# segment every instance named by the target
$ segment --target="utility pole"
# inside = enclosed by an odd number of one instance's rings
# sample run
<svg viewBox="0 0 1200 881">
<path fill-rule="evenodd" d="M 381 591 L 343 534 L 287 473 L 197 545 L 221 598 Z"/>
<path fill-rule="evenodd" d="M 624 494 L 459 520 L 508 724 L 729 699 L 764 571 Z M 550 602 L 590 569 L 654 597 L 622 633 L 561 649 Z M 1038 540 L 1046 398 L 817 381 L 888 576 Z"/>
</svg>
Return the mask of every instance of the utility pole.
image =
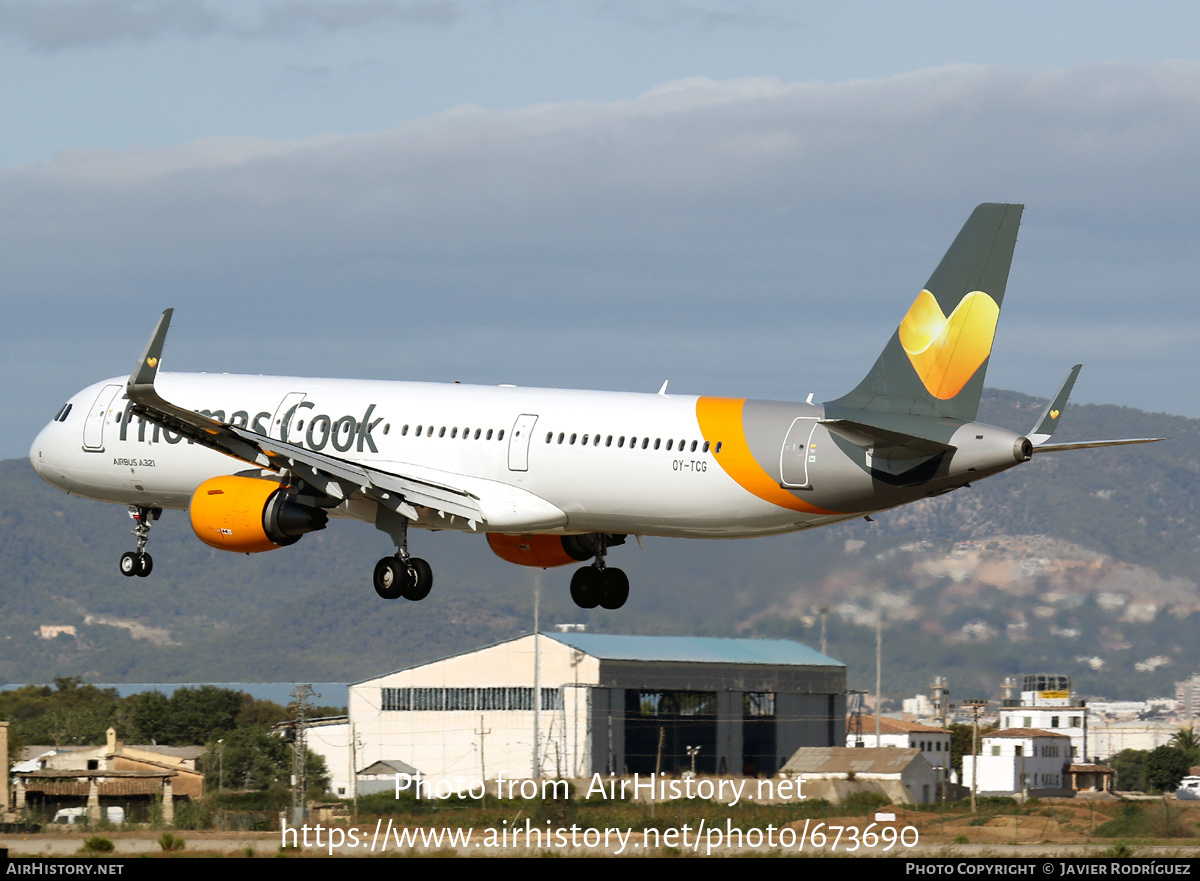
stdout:
<svg viewBox="0 0 1200 881">
<path fill-rule="evenodd" d="M 882 652 L 882 624 L 883 610 L 877 599 L 876 645 L 876 674 L 875 730 L 876 738 L 875 745 L 878 749 L 881 745 L 881 708 Z"/>
<path fill-rule="evenodd" d="M 972 814 L 977 812 L 977 785 L 979 756 L 978 751 L 978 736 L 979 730 L 978 721 L 979 713 L 989 705 L 985 699 L 970 699 L 963 702 L 963 706 L 971 711 L 973 715 L 972 764 L 971 807 Z"/>
<path fill-rule="evenodd" d="M 487 734 L 491 732 L 490 728 L 484 730 L 484 717 L 481 713 L 479 728 L 474 732 L 479 738 L 479 743 L 481 763 L 481 775 L 480 780 L 483 785 L 484 793 L 481 803 L 482 808 L 486 806 L 486 764 L 484 748 L 484 739 Z"/>
<path fill-rule="evenodd" d="M 539 745 L 540 739 L 540 711 L 541 699 L 540 676 L 540 652 L 539 635 L 540 590 L 542 573 L 539 569 L 534 575 L 534 687 L 533 706 L 532 777 L 536 779 L 542 776 Z"/>
</svg>

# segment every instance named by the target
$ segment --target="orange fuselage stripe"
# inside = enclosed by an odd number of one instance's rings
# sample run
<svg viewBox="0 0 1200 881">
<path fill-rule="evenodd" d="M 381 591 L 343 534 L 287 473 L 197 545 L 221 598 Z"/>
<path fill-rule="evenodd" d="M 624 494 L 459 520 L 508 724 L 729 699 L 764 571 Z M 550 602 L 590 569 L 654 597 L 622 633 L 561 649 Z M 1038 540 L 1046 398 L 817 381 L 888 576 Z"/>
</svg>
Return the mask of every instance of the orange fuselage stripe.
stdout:
<svg viewBox="0 0 1200 881">
<path fill-rule="evenodd" d="M 781 507 L 805 513 L 822 514 L 837 513 L 824 510 L 801 500 L 780 486 L 779 480 L 763 469 L 750 450 L 742 422 L 742 414 L 746 399 L 700 397 L 697 401 L 697 418 L 703 437 L 715 444 L 719 440 L 722 444 L 721 452 L 715 455 L 715 459 L 733 480 L 756 497 Z"/>
</svg>

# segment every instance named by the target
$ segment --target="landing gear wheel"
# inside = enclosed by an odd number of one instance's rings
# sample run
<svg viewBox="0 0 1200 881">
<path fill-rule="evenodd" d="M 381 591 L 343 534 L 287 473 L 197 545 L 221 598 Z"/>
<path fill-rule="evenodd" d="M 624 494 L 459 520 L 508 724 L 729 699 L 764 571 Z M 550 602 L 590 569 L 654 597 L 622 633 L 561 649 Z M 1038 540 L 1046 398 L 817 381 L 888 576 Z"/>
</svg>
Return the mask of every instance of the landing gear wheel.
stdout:
<svg viewBox="0 0 1200 881">
<path fill-rule="evenodd" d="M 380 560 L 375 567 L 373 579 L 374 588 L 380 597 L 386 599 L 397 599 L 403 596 L 407 578 L 407 568 L 396 557 L 385 557 Z"/>
<path fill-rule="evenodd" d="M 137 568 L 136 575 L 140 577 L 145 577 L 149 575 L 153 568 L 153 561 L 151 556 L 147 553 L 142 553 L 137 555 Z"/>
<path fill-rule="evenodd" d="M 424 560 L 420 558 L 409 558 L 409 567 L 405 579 L 406 586 L 402 595 L 410 601 L 419 601 L 427 597 L 432 587 L 433 577 L 430 565 Z"/>
<path fill-rule="evenodd" d="M 572 578 L 570 592 L 573 600 L 577 606 L 586 609 L 593 609 L 599 604 L 605 592 L 605 582 L 603 573 L 594 567 L 588 566 L 576 570 Z"/>
<path fill-rule="evenodd" d="M 119 565 L 121 574 L 127 577 L 131 577 L 139 574 L 140 567 L 138 560 L 139 555 L 134 552 L 126 552 L 121 555 Z"/>
<path fill-rule="evenodd" d="M 612 610 L 621 608 L 628 598 L 630 586 L 628 578 L 622 570 L 615 568 L 607 568 L 603 571 L 604 581 L 604 592 L 598 604 L 605 609 Z"/>
</svg>

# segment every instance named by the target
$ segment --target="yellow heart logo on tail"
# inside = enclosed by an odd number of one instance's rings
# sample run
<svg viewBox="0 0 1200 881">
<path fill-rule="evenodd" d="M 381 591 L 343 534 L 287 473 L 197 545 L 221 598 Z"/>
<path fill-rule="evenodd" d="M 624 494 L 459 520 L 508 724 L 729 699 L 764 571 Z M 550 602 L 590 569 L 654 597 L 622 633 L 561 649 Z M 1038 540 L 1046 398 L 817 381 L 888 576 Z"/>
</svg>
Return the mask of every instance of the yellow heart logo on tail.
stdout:
<svg viewBox="0 0 1200 881">
<path fill-rule="evenodd" d="M 158 362 L 156 358 L 150 356 L 146 362 L 148 366 L 152 368 L 156 367 Z"/>
<path fill-rule="evenodd" d="M 1050 411 L 1050 417 L 1055 420 L 1059 417 L 1060 411 L 1056 409 Z"/>
<path fill-rule="evenodd" d="M 956 396 L 989 356 L 999 314 L 999 306 L 986 292 L 973 291 L 962 298 L 949 317 L 945 316 L 933 295 L 927 290 L 921 290 L 899 327 L 900 342 L 926 390 L 937 399 L 947 400 Z"/>
</svg>

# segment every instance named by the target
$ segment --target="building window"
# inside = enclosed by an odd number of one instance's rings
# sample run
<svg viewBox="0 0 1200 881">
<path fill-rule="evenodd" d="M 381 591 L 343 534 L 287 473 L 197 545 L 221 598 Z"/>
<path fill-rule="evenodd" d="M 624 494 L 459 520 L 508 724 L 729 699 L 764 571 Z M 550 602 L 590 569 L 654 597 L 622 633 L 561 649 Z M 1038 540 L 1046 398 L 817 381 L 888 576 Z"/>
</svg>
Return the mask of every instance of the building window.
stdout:
<svg viewBox="0 0 1200 881">
<path fill-rule="evenodd" d="M 999 745 L 993 745 L 991 748 L 991 756 L 1000 756 L 1001 752 Z"/>
<path fill-rule="evenodd" d="M 405 688 L 382 688 L 381 709 L 384 711 L 406 711 L 411 709 L 411 689 Z"/>
<path fill-rule="evenodd" d="M 383 688 L 380 703 L 381 711 L 479 711 L 534 710 L 534 689 L 530 687 L 491 687 L 439 688 Z M 541 709 L 546 710 L 557 710 L 563 707 L 562 689 L 542 688 Z"/>
<path fill-rule="evenodd" d="M 775 717 L 775 694 L 770 692 L 761 693 L 745 693 L 743 701 L 744 705 L 744 716 L 751 717 Z"/>
<path fill-rule="evenodd" d="M 1060 718 L 1059 716 L 1051 716 L 1051 728 L 1055 729 L 1059 728 Z"/>
</svg>

